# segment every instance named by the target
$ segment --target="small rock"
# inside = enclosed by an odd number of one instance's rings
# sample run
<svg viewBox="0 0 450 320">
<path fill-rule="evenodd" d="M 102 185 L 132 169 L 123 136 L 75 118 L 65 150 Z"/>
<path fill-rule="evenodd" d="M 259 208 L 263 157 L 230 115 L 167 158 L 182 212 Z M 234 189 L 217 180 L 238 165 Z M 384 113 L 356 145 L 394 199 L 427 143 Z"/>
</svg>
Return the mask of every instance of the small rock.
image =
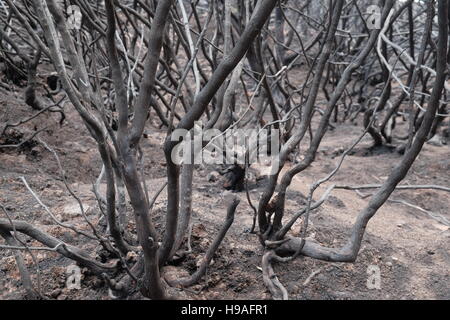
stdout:
<svg viewBox="0 0 450 320">
<path fill-rule="evenodd" d="M 66 294 L 62 294 L 58 296 L 57 299 L 58 300 L 67 300 L 67 298 L 68 298 Z"/>
<path fill-rule="evenodd" d="M 442 147 L 443 145 L 442 140 L 441 142 L 441 137 L 438 136 L 440 135 L 435 135 L 434 137 L 427 142 L 427 144 L 435 146 Z"/>
<path fill-rule="evenodd" d="M 53 290 L 50 294 L 51 297 L 55 299 L 61 294 L 62 290 L 60 289 L 57 289 Z"/>
<path fill-rule="evenodd" d="M 163 269 L 164 277 L 170 282 L 178 280 L 189 276 L 189 274 L 186 270 L 172 266 L 168 266 Z"/>
<path fill-rule="evenodd" d="M 262 300 L 271 300 L 271 296 L 268 294 L 266 293 L 262 295 Z"/>
<path fill-rule="evenodd" d="M 217 171 L 214 171 L 210 172 L 207 176 L 207 180 L 210 182 L 215 182 L 219 180 L 220 175 Z"/>
<path fill-rule="evenodd" d="M 207 230 L 206 232 L 206 228 L 204 225 L 200 223 L 201 224 L 195 224 L 192 229 L 192 235 L 197 238 L 200 239 L 204 239 L 208 234 Z"/>
<path fill-rule="evenodd" d="M 444 232 L 450 230 L 450 228 L 448 226 L 440 224 L 433 224 L 433 226 L 439 230 Z"/>
<path fill-rule="evenodd" d="M 82 214 L 81 209 L 77 201 L 73 203 L 67 204 L 68 205 L 64 206 L 64 213 L 70 216 L 78 216 Z M 90 208 L 90 206 L 85 204 L 83 204 L 83 208 L 85 212 L 89 210 Z"/>
<path fill-rule="evenodd" d="M 432 255 L 436 254 L 435 253 L 433 250 L 429 250 L 428 249 L 427 254 Z"/>
</svg>

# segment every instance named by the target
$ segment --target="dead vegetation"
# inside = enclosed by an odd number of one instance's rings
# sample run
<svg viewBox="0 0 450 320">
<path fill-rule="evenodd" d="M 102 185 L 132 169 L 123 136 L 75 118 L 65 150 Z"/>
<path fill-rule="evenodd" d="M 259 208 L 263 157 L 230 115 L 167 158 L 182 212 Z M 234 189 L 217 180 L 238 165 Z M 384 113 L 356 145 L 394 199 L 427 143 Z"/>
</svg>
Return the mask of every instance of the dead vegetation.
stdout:
<svg viewBox="0 0 450 320">
<path fill-rule="evenodd" d="M 0 237 L 0 297 L 39 299 L 154 299 L 177 298 L 202 299 L 360 299 L 449 298 L 449 167 L 447 93 L 449 10 L 447 1 L 379 1 L 379 13 L 369 17 L 380 20 L 375 28 L 364 10 L 368 1 L 224 1 L 54 1 L 3 1 L 0 10 L 1 117 L 0 136 Z M 174 160 L 179 141 L 199 132 L 215 133 L 197 145 L 193 140 L 194 152 L 180 163 Z M 270 133 L 261 140 L 244 140 L 229 155 L 218 142 L 243 132 Z M 381 273 L 382 287 L 373 289 L 368 283 L 373 266 Z M 213 146 L 215 163 L 191 161 Z M 255 151 L 267 154 L 265 161 L 252 161 Z M 234 160 L 224 164 L 222 154 Z M 265 150 L 262 141 L 271 142 Z"/>
</svg>

